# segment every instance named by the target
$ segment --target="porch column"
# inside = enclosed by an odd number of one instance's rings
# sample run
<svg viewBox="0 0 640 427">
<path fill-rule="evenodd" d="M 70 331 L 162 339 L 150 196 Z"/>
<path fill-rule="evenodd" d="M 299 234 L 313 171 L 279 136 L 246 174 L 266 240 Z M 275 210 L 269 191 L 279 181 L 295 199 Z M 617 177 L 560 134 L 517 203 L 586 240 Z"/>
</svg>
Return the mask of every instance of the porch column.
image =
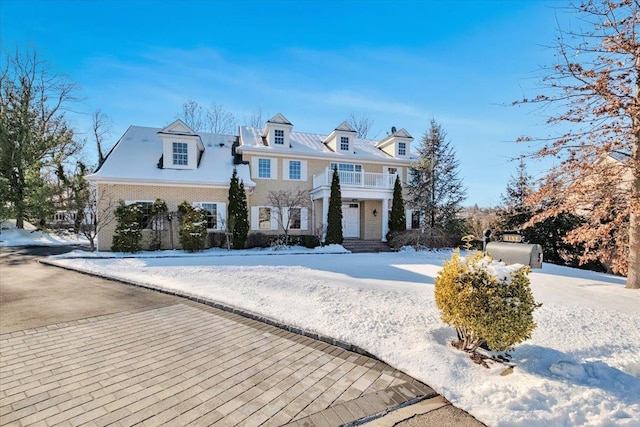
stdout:
<svg viewBox="0 0 640 427">
<path fill-rule="evenodd" d="M 388 222 L 389 220 L 388 216 L 389 204 L 389 200 L 383 197 L 382 202 L 382 242 L 386 242 L 387 240 L 386 235 L 388 232 Z"/>
<path fill-rule="evenodd" d="M 323 196 L 322 199 L 322 240 L 324 241 L 326 237 L 326 233 L 328 224 L 328 215 L 329 199 L 327 196 Z"/>
</svg>

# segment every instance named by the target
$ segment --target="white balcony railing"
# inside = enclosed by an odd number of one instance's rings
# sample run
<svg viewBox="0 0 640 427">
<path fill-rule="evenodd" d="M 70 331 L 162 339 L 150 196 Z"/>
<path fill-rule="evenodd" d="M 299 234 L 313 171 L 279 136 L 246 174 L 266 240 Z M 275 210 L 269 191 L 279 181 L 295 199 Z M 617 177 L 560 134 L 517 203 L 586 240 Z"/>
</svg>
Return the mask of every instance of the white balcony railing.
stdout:
<svg viewBox="0 0 640 427">
<path fill-rule="evenodd" d="M 347 187 L 371 188 L 380 189 L 393 189 L 397 174 L 361 172 L 357 172 L 339 171 L 340 187 Z M 328 168 L 313 177 L 313 189 L 324 186 L 330 186 L 333 174 L 333 170 Z"/>
</svg>

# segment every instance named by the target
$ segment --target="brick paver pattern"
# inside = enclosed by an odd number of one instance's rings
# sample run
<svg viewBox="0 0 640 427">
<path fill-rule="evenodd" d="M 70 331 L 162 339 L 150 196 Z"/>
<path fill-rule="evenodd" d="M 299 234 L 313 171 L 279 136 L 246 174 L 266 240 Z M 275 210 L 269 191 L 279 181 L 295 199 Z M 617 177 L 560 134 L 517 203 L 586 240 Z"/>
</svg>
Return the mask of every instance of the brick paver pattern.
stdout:
<svg viewBox="0 0 640 427">
<path fill-rule="evenodd" d="M 274 426 L 279 425 L 336 426 L 386 411 L 407 401 L 434 394 L 432 389 L 381 362 L 340 348 L 227 312 L 208 307 L 198 308 L 189 305 L 178 304 L 140 312 L 125 312 L 0 335 L 0 425 L 113 425 L 126 426 L 140 423 L 149 426 L 172 425 Z"/>
</svg>

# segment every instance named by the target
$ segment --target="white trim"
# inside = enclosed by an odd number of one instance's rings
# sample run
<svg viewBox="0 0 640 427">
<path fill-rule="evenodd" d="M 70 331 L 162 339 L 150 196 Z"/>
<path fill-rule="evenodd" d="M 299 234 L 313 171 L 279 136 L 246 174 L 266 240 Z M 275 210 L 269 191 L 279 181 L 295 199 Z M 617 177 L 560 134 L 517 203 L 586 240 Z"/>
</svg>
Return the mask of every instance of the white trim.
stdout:
<svg viewBox="0 0 640 427">
<path fill-rule="evenodd" d="M 145 186 L 174 187 L 190 187 L 199 188 L 222 189 L 229 189 L 229 182 L 221 183 L 215 183 L 198 181 L 190 182 L 183 181 L 147 180 L 131 178 L 99 178 L 88 176 L 84 177 L 89 181 L 97 184 L 101 184 L 105 185 L 114 184 L 120 185 L 125 184 Z M 251 181 L 244 181 L 244 187 L 256 187 L 255 183 Z"/>
<path fill-rule="evenodd" d="M 317 154 L 307 153 L 301 153 L 289 151 L 280 151 L 273 150 L 273 147 L 256 147 L 248 145 L 242 145 L 236 148 L 237 154 L 246 154 L 264 158 L 266 154 L 276 157 L 290 157 L 305 159 L 322 160 L 332 162 L 342 162 L 349 161 L 384 165 L 389 164 L 398 164 L 407 167 L 418 161 L 418 158 L 401 158 L 379 157 L 372 158 L 341 152 L 336 155 L 335 153 L 321 153 Z"/>
</svg>

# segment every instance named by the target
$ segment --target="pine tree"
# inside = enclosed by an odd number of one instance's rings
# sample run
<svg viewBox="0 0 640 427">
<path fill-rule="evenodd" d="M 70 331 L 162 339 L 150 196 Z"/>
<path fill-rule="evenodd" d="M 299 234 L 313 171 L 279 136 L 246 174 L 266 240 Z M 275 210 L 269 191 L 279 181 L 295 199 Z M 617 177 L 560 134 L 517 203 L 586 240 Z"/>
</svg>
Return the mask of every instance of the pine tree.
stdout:
<svg viewBox="0 0 640 427">
<path fill-rule="evenodd" d="M 458 233 L 460 222 L 457 217 L 462 208 L 461 203 L 466 199 L 466 191 L 458 174 L 459 163 L 454 150 L 450 142 L 446 140 L 446 131 L 432 118 L 429 130 L 424 133 L 422 144 L 418 149 L 418 164 L 411 168 L 411 176 L 407 188 L 409 199 L 409 205 L 419 210 L 423 219 L 425 228 L 431 230 L 439 230 L 446 233 Z"/>
<path fill-rule="evenodd" d="M 511 177 L 507 185 L 506 194 L 501 195 L 503 206 L 498 213 L 501 220 L 501 227 L 503 231 L 520 231 L 524 229 L 524 225 L 533 217 L 532 209 L 526 204 L 526 200 L 531 192 L 531 176 L 527 174 L 525 160 L 521 158 L 517 170 L 517 175 Z"/>
<path fill-rule="evenodd" d="M 389 232 L 401 232 L 406 230 L 406 220 L 404 202 L 402 192 L 402 188 L 399 176 L 396 176 L 394 187 L 392 206 L 391 212 L 389 220 Z"/>
<path fill-rule="evenodd" d="M 575 246 L 564 241 L 567 234 L 582 224 L 583 220 L 577 215 L 565 212 L 559 212 L 555 215 L 546 217 L 542 222 L 530 223 L 533 216 L 550 209 L 558 202 L 551 199 L 545 200 L 540 206 L 534 207 L 529 204 L 528 198 L 533 192 L 532 177 L 527 173 L 524 159 L 520 159 L 517 170 L 517 175 L 512 177 L 507 186 L 506 195 L 502 195 L 503 206 L 498 212 L 502 231 L 518 231 L 523 237 L 524 241 L 539 244 L 544 248 L 544 261 L 557 264 L 576 265 L 581 250 L 579 245 Z"/>
<path fill-rule="evenodd" d="M 342 203 L 338 169 L 334 168 L 331 186 L 327 222 L 327 230 L 325 240 L 325 244 L 343 244 L 342 215 Z"/>
<path fill-rule="evenodd" d="M 227 219 L 227 230 L 232 233 L 233 249 L 243 249 L 245 244 L 249 228 L 248 217 L 248 212 L 245 192 L 243 183 L 239 181 L 236 168 L 234 170 L 230 181 L 229 194 L 229 199 Z"/>
</svg>

